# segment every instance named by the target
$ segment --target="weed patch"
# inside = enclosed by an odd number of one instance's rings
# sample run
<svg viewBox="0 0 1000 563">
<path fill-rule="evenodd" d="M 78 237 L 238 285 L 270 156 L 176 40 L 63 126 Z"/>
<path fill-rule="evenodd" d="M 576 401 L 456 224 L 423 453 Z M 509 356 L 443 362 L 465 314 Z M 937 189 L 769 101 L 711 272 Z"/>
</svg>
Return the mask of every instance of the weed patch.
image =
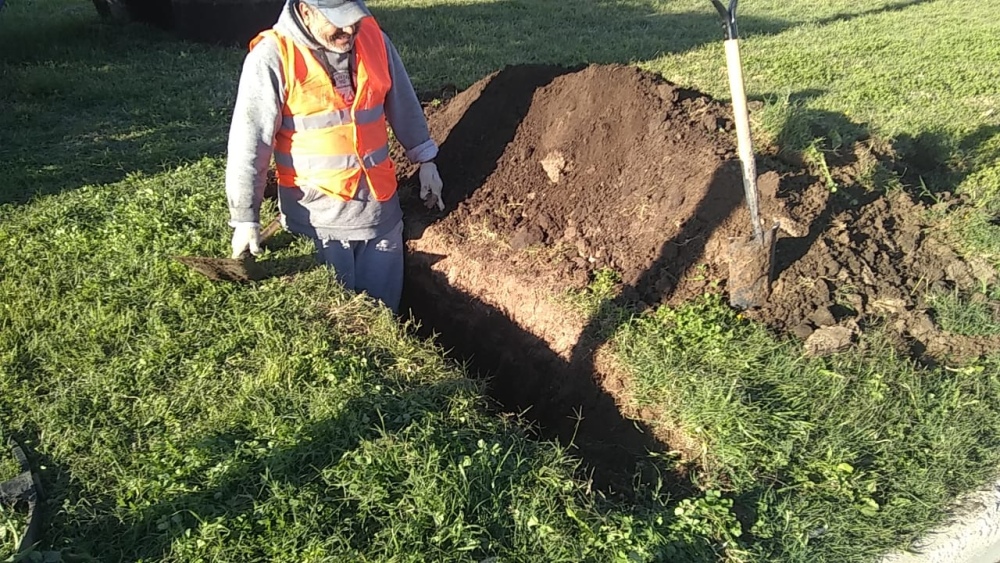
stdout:
<svg viewBox="0 0 1000 563">
<path fill-rule="evenodd" d="M 936 319 L 944 331 L 966 336 L 982 336 L 1000 334 L 1000 288 L 994 287 L 972 296 L 964 295 L 957 291 L 935 293 L 930 296 L 929 303 L 935 309 Z"/>
<path fill-rule="evenodd" d="M 944 508 L 954 495 L 994 476 L 999 463 L 1000 381 L 996 375 L 998 357 L 959 369 L 925 369 L 900 356 L 877 332 L 867 334 L 861 350 L 820 358 L 804 358 L 797 343 L 778 340 L 726 308 L 715 296 L 677 308 L 663 308 L 624 327 L 614 343 L 633 370 L 636 400 L 664 407 L 664 416 L 705 442 L 708 454 L 697 481 L 704 487 L 721 490 L 755 517 L 742 546 L 752 560 L 815 560 L 867 561 L 895 545 L 904 544 L 942 518 Z"/>
</svg>

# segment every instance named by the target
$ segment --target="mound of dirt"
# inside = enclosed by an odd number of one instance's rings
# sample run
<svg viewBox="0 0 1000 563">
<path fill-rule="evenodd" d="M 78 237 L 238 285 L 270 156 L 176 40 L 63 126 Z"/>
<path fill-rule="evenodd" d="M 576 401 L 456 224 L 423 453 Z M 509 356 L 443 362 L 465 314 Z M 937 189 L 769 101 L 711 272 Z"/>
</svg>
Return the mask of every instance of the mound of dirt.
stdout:
<svg viewBox="0 0 1000 563">
<path fill-rule="evenodd" d="M 433 136 L 444 140 L 438 162 L 448 189 L 450 207 L 434 226 L 457 245 L 493 237 L 509 246 L 511 265 L 561 285 L 582 286 L 595 268 L 615 268 L 640 299 L 653 303 L 677 287 L 685 272 L 704 257 L 713 234 L 749 232 L 749 224 L 739 208 L 742 197 L 740 171 L 726 108 L 694 92 L 679 89 L 632 68 L 595 66 L 575 71 L 557 67 L 529 66 L 508 68 L 470 87 L 429 116 Z"/>
<path fill-rule="evenodd" d="M 423 210 L 413 190 L 403 192 L 409 250 L 405 304 L 450 347 L 496 376 L 491 384 L 494 395 L 511 411 L 531 409 L 541 426 L 560 436 L 574 438 L 586 459 L 636 459 L 649 445 L 649 430 L 663 438 L 669 429 L 639 429 L 628 418 L 643 418 L 620 393 L 622 380 L 600 349 L 607 327 L 593 326 L 561 298 L 568 290 L 584 288 L 596 270 L 610 267 L 621 274 L 620 305 L 643 307 L 684 301 L 707 291 L 727 291 L 730 240 L 751 233 L 728 105 L 628 66 L 557 67 L 529 65 L 509 67 L 491 75 L 444 102 L 427 106 L 428 122 L 441 147 L 437 162 L 446 186 L 444 212 Z M 853 184 L 864 161 L 874 158 L 862 148 L 832 165 L 837 191 L 805 169 L 767 156 L 757 159 L 764 222 L 781 225 L 771 299 L 747 315 L 803 340 L 807 352 L 821 354 L 848 346 L 873 318 L 895 327 L 901 344 L 922 355 L 974 355 L 1000 347 L 998 338 L 960 338 L 937 330 L 922 298 L 930 287 L 967 289 L 997 280 L 993 268 L 964 261 L 927 231 L 925 206 L 903 193 L 871 193 Z"/>
<path fill-rule="evenodd" d="M 449 208 L 434 216 L 411 210 L 411 238 L 418 239 L 428 227 L 472 257 L 530 277 L 538 288 L 559 292 L 584 286 L 594 270 L 607 267 L 621 273 L 625 299 L 643 305 L 683 301 L 714 287 L 725 291 L 729 275 L 728 240 L 750 234 L 729 107 L 697 92 L 682 89 L 632 67 L 597 65 L 579 69 L 529 65 L 510 67 L 489 76 L 427 113 L 433 136 L 443 143 L 438 163 L 447 187 Z M 767 305 L 749 314 L 778 330 L 807 338 L 812 331 L 852 318 L 909 313 L 903 332 L 926 337 L 921 290 L 944 284 L 962 289 L 993 281 L 996 273 L 985 264 L 969 264 L 927 234 L 926 207 L 903 193 L 882 196 L 851 188 L 856 160 L 848 157 L 833 173 L 845 188 L 836 193 L 809 171 L 765 156 L 757 164 L 764 222 L 781 224 L 772 297 Z M 931 349 L 956 351 L 935 335 Z"/>
</svg>

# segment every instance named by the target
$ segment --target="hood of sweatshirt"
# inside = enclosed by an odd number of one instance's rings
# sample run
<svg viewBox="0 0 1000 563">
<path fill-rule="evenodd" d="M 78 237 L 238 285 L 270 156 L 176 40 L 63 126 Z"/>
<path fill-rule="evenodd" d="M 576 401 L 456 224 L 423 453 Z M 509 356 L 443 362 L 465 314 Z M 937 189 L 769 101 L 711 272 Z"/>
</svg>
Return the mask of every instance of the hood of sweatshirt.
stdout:
<svg viewBox="0 0 1000 563">
<path fill-rule="evenodd" d="M 280 33 L 290 38 L 297 43 L 312 50 L 323 50 L 322 46 L 314 40 L 311 33 L 307 30 L 296 10 L 300 0 L 287 0 L 279 16 L 278 20 L 273 28 Z"/>
</svg>

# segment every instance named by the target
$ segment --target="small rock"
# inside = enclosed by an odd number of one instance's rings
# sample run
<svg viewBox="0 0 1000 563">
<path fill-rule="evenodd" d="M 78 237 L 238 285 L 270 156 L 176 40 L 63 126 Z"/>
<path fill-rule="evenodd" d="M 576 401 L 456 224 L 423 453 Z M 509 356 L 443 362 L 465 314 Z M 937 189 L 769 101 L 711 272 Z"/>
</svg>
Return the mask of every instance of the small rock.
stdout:
<svg viewBox="0 0 1000 563">
<path fill-rule="evenodd" d="M 953 281 L 963 287 L 970 286 L 975 282 L 969 267 L 963 262 L 959 260 L 955 260 L 947 265 L 945 268 L 946 279 Z"/>
<path fill-rule="evenodd" d="M 671 106 L 679 100 L 679 93 L 677 89 L 668 84 L 659 84 L 656 88 L 658 96 L 669 106 Z"/>
<path fill-rule="evenodd" d="M 855 332 L 851 326 L 831 326 L 821 328 L 812 333 L 806 340 L 804 345 L 806 354 L 812 356 L 822 356 L 845 350 L 851 346 Z"/>
<path fill-rule="evenodd" d="M 824 327 L 831 326 L 836 324 L 836 319 L 828 308 L 824 306 L 821 306 L 809 316 L 809 320 L 819 327 Z"/>
<path fill-rule="evenodd" d="M 540 228 L 535 225 L 530 227 L 523 227 L 516 232 L 511 238 L 510 243 L 511 247 L 515 250 L 520 250 L 534 244 L 540 244 L 544 239 L 544 234 Z"/>
<path fill-rule="evenodd" d="M 809 230 L 806 226 L 785 214 L 779 215 L 771 215 L 771 223 L 778 226 L 780 231 L 793 238 L 801 238 L 809 234 Z"/>
<path fill-rule="evenodd" d="M 919 339 L 924 339 L 937 332 L 935 324 L 929 315 L 925 313 L 921 313 L 914 315 L 909 324 L 909 331 L 912 336 Z"/>
<path fill-rule="evenodd" d="M 552 183 L 558 183 L 562 178 L 563 173 L 567 165 L 567 161 L 564 156 L 560 151 L 553 151 L 548 154 L 540 163 Z"/>
<path fill-rule="evenodd" d="M 981 285 L 989 285 L 995 282 L 999 276 L 997 271 L 991 266 L 989 262 L 981 258 L 976 257 L 969 260 L 968 265 L 972 275 Z"/>
<path fill-rule="evenodd" d="M 812 289 L 815 299 L 820 303 L 825 303 L 830 301 L 832 297 L 829 286 L 826 281 L 819 279 L 815 281 Z"/>
<path fill-rule="evenodd" d="M 898 298 L 880 298 L 873 301 L 871 304 L 872 309 L 878 312 L 894 314 L 900 314 L 906 311 L 907 307 L 907 304 L 905 300 Z"/>
<path fill-rule="evenodd" d="M 806 322 L 797 325 L 792 328 L 790 332 L 803 341 L 807 339 L 813 334 L 814 330 L 813 326 Z"/>
<path fill-rule="evenodd" d="M 761 196 L 766 199 L 777 199 L 778 189 L 780 185 L 780 175 L 774 171 L 768 171 L 758 175 L 757 180 L 758 190 Z"/>
<path fill-rule="evenodd" d="M 975 292 L 970 295 L 969 299 L 970 303 L 979 304 L 989 304 L 991 300 L 986 294 L 979 292 Z"/>
<path fill-rule="evenodd" d="M 844 299 L 850 308 L 859 315 L 863 315 L 865 312 L 865 299 L 862 295 L 854 293 L 844 295 Z"/>
</svg>

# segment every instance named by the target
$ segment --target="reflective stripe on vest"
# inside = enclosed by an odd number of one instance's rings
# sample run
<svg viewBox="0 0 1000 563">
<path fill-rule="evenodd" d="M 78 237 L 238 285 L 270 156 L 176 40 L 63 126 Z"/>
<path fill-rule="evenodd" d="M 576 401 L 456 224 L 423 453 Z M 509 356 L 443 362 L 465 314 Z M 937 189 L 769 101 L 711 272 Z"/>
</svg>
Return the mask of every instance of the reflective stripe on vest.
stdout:
<svg viewBox="0 0 1000 563">
<path fill-rule="evenodd" d="M 298 171 L 307 170 L 347 169 L 359 167 L 359 160 L 357 155 L 311 155 L 275 153 L 275 161 L 277 165 L 296 169 Z M 389 147 L 383 147 L 365 155 L 362 160 L 365 168 L 374 168 L 389 159 Z"/>
<path fill-rule="evenodd" d="M 355 122 L 349 110 L 337 110 L 326 113 L 308 116 L 282 116 L 282 128 L 289 131 L 319 129 L 341 125 L 346 125 Z M 374 109 L 356 111 L 357 124 L 364 124 L 373 123 L 384 117 L 384 107 L 380 105 Z"/>
<path fill-rule="evenodd" d="M 369 187 L 376 200 L 386 201 L 396 193 L 395 167 L 389 155 L 389 143 L 384 110 L 384 99 L 392 84 L 382 31 L 372 17 L 366 17 L 357 26 L 354 48 L 356 60 L 356 92 L 353 105 L 348 105 L 334 86 L 325 66 L 317 60 L 310 49 L 301 47 L 289 38 L 273 30 L 264 31 L 250 43 L 251 50 L 263 37 L 271 37 L 278 43 L 284 75 L 285 99 L 280 128 L 275 136 L 274 153 L 279 185 L 286 186 L 310 185 L 345 200 L 353 199 L 363 175 L 367 177 Z"/>
</svg>

